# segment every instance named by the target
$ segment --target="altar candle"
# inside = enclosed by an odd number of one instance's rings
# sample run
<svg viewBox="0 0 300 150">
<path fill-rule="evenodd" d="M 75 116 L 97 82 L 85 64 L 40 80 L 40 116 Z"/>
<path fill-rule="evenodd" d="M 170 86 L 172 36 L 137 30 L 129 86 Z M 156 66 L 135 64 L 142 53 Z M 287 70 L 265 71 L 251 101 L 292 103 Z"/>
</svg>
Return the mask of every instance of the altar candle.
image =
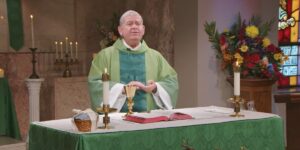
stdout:
<svg viewBox="0 0 300 150">
<path fill-rule="evenodd" d="M 0 68 L 0 78 L 3 78 L 4 76 L 4 70 Z"/>
<path fill-rule="evenodd" d="M 60 42 L 60 46 L 61 54 L 60 59 L 63 59 L 63 42 Z"/>
<path fill-rule="evenodd" d="M 73 51 L 72 53 L 73 49 L 73 44 L 74 43 L 70 42 L 70 56 L 71 54 L 70 58 L 73 59 Z"/>
<path fill-rule="evenodd" d="M 109 87 L 109 78 L 110 78 L 107 72 L 107 67 L 106 69 L 105 67 L 104 72 L 102 75 L 103 91 L 103 103 L 104 105 L 108 105 L 109 103 L 109 92 L 110 94 Z"/>
<path fill-rule="evenodd" d="M 75 42 L 75 58 L 78 59 L 78 42 Z"/>
<path fill-rule="evenodd" d="M 31 36 L 32 44 L 32 48 L 35 48 L 35 44 L 34 35 L 34 29 L 33 20 L 33 16 L 31 13 L 30 17 L 31 19 L 31 23 L 30 21 L 31 25 Z"/>
<path fill-rule="evenodd" d="M 55 57 L 57 60 L 59 56 L 58 55 L 58 42 L 57 41 L 53 42 L 55 43 Z"/>
<path fill-rule="evenodd" d="M 240 94 L 240 66 L 237 60 L 234 67 L 234 94 L 235 96 L 239 96 Z"/>
<path fill-rule="evenodd" d="M 68 53 L 68 37 L 65 38 L 66 44 L 66 53 Z"/>
</svg>

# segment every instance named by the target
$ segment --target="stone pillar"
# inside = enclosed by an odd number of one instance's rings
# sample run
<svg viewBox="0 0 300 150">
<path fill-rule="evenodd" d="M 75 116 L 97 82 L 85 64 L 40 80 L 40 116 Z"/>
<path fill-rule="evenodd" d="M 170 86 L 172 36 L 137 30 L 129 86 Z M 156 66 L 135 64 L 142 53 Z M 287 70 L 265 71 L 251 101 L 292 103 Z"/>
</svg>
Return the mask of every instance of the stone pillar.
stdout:
<svg viewBox="0 0 300 150">
<path fill-rule="evenodd" d="M 41 83 L 45 80 L 42 78 L 38 78 L 40 79 L 25 79 L 29 94 L 29 123 L 36 121 L 40 121 L 40 91 Z"/>
</svg>

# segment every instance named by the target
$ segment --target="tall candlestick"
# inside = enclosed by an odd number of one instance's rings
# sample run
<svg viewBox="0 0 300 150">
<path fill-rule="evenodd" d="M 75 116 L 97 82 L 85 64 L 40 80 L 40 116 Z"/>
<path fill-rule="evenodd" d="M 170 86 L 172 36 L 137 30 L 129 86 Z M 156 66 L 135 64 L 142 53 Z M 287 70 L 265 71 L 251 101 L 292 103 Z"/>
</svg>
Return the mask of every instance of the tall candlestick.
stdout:
<svg viewBox="0 0 300 150">
<path fill-rule="evenodd" d="M 68 53 L 68 37 L 65 38 L 66 44 L 66 53 Z"/>
<path fill-rule="evenodd" d="M 75 59 L 78 59 L 78 42 L 75 42 Z"/>
<path fill-rule="evenodd" d="M 235 96 L 239 96 L 240 94 L 240 66 L 237 60 L 234 66 L 234 94 Z"/>
<path fill-rule="evenodd" d="M 73 44 L 74 43 L 70 42 L 70 56 L 71 54 L 70 58 L 73 59 Z"/>
<path fill-rule="evenodd" d="M 57 41 L 53 42 L 55 43 L 55 57 L 57 60 L 59 56 L 58 55 L 58 42 Z"/>
<path fill-rule="evenodd" d="M 106 69 L 105 67 L 104 72 L 102 75 L 103 89 L 103 104 L 105 105 L 109 105 L 109 92 L 110 94 L 109 87 L 109 79 L 110 81 L 109 77 L 110 78 L 107 72 L 107 67 Z"/>
<path fill-rule="evenodd" d="M 31 21 L 31 36 L 32 44 L 32 48 L 35 48 L 35 44 L 34 35 L 34 30 L 33 19 L 33 15 L 32 14 L 30 15 Z"/>
<path fill-rule="evenodd" d="M 60 42 L 60 46 L 61 54 L 60 58 L 62 61 L 63 57 L 63 42 Z"/>
</svg>

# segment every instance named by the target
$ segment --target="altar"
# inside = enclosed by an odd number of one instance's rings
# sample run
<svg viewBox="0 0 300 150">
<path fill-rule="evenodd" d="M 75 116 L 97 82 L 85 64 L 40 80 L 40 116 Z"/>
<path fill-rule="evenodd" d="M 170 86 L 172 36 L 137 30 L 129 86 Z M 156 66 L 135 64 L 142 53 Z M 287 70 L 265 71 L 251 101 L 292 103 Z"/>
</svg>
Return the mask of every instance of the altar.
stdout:
<svg viewBox="0 0 300 150">
<path fill-rule="evenodd" d="M 212 106 L 204 107 L 177 109 L 171 111 L 184 113 L 192 115 L 193 119 L 187 120 L 168 121 L 145 124 L 134 123 L 122 120 L 123 113 L 116 113 L 110 114 L 112 129 L 98 129 L 92 132 L 78 132 L 72 123 L 70 118 L 66 119 L 46 121 L 44 122 L 34 122 L 30 124 L 29 141 L 29 150 L 48 150 L 52 149 L 59 150 L 90 150 L 94 149 L 109 150 L 116 149 L 120 150 L 137 149 L 161 150 L 172 149 L 178 150 L 190 148 L 200 150 L 220 149 L 221 150 L 231 150 L 250 149 L 257 150 L 261 149 L 284 150 L 285 148 L 282 119 L 278 116 L 274 114 L 246 111 L 241 111 L 246 117 L 230 117 L 229 115 L 233 112 L 231 108 L 227 108 Z M 102 126 L 102 116 L 100 116 L 99 125 Z"/>
</svg>

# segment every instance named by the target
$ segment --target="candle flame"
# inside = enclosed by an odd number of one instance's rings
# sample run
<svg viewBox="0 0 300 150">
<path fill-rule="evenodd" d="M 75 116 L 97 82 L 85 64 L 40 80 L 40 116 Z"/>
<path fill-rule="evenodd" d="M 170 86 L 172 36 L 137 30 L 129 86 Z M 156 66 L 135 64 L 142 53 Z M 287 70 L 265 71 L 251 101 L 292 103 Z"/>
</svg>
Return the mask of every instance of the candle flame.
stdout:
<svg viewBox="0 0 300 150">
<path fill-rule="evenodd" d="M 236 62 L 236 66 L 239 66 L 239 62 L 237 60 Z"/>
<path fill-rule="evenodd" d="M 78 43 L 79 42 L 75 42 L 76 46 Z"/>
<path fill-rule="evenodd" d="M 31 14 L 30 17 L 32 20 L 34 16 Z"/>
<path fill-rule="evenodd" d="M 70 46 L 71 45 L 74 43 L 70 42 Z"/>
<path fill-rule="evenodd" d="M 68 37 L 64 38 L 67 40 L 68 40 Z"/>
<path fill-rule="evenodd" d="M 55 45 L 59 44 L 57 43 L 59 42 L 55 41 Z"/>
<path fill-rule="evenodd" d="M 64 44 L 62 43 L 64 42 L 60 42 L 60 45 Z"/>
</svg>

